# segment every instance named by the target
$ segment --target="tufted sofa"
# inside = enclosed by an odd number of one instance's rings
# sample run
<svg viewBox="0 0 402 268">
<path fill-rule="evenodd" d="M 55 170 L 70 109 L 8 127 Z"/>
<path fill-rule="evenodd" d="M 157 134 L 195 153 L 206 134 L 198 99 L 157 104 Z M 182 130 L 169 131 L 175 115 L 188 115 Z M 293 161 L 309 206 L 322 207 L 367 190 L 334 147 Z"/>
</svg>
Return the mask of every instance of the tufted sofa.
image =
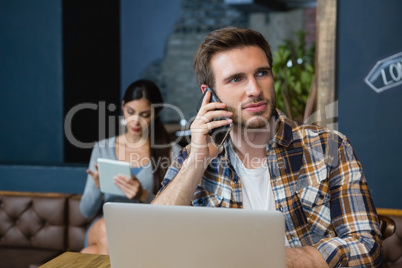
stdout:
<svg viewBox="0 0 402 268">
<path fill-rule="evenodd" d="M 40 193 L 18 192 L 0 191 L 0 268 L 34 268 L 52 259 L 65 251 L 79 252 L 84 244 L 86 230 L 92 220 L 82 216 L 79 209 L 80 195 L 52 193 Z M 392 219 L 396 227 L 384 241 L 384 267 L 389 268 L 402 267 L 402 210 L 390 209 L 377 209 L 378 215 L 384 215 Z"/>
<path fill-rule="evenodd" d="M 390 224 L 393 228 L 393 229 L 389 236 L 385 238 L 383 243 L 384 247 L 384 268 L 398 268 L 402 267 L 402 210 L 394 209 L 388 209 L 380 208 L 376 210 L 380 217 L 383 215 L 388 217 L 394 222 Z"/>
<path fill-rule="evenodd" d="M 40 193 L 18 192 L 0 191 L 0 268 L 20 268 L 30 268 L 37 267 L 62 253 L 66 251 L 73 251 L 78 252 L 83 248 L 86 231 L 92 219 L 87 219 L 81 215 L 79 208 L 80 195 L 53 193 Z"/>
</svg>

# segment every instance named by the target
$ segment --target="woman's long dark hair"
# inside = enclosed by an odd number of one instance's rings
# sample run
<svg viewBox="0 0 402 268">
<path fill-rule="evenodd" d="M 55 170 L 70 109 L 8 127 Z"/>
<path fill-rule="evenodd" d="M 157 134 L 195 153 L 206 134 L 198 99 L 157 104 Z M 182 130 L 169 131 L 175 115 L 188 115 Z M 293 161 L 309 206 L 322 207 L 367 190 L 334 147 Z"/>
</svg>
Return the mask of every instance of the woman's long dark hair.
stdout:
<svg viewBox="0 0 402 268">
<path fill-rule="evenodd" d="M 145 98 L 149 101 L 151 105 L 156 105 L 152 111 L 154 120 L 153 123 L 154 129 L 149 128 L 149 135 L 155 138 L 151 140 L 150 147 L 154 183 L 153 184 L 153 193 L 156 194 L 161 187 L 161 183 L 169 165 L 171 160 L 170 158 L 171 146 L 167 146 L 171 141 L 167 131 L 159 116 L 164 102 L 160 90 L 156 84 L 151 81 L 142 79 L 143 80 L 138 80 L 129 85 L 124 95 L 123 99 L 124 103 Z M 151 135 L 152 132 L 155 135 Z"/>
</svg>

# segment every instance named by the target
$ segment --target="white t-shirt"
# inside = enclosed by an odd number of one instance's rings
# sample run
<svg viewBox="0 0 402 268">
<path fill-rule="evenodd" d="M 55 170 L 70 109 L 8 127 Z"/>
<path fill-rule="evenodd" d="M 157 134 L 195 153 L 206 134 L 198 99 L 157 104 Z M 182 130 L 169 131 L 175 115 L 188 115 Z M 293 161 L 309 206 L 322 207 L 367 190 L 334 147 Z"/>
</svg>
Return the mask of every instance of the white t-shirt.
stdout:
<svg viewBox="0 0 402 268">
<path fill-rule="evenodd" d="M 232 164 L 234 168 L 240 179 L 242 187 L 243 205 L 243 209 L 256 209 L 274 211 L 276 210 L 275 201 L 273 192 L 270 181 L 270 176 L 268 168 L 268 164 L 265 160 L 263 165 L 259 167 L 254 169 L 250 169 L 246 168 L 235 152 L 231 144 L 229 146 L 229 155 Z M 289 246 L 288 240 L 285 235 L 285 246 Z"/>
<path fill-rule="evenodd" d="M 257 168 L 253 169 L 249 169 L 245 167 L 240 159 L 239 159 L 232 146 L 229 146 L 229 154 L 231 162 L 239 177 L 242 185 L 243 205 L 243 209 L 246 209 L 276 210 L 274 197 L 270 181 L 270 176 L 267 161 L 264 161 L 263 165 Z"/>
</svg>

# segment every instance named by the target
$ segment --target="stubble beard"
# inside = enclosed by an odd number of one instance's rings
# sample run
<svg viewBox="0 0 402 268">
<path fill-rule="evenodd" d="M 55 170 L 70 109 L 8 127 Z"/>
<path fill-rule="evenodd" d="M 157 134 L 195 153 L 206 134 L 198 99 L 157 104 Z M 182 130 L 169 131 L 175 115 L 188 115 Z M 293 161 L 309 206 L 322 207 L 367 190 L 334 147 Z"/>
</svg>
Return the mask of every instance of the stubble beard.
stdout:
<svg viewBox="0 0 402 268">
<path fill-rule="evenodd" d="M 266 111 L 255 113 L 253 115 L 250 119 L 245 120 L 241 115 L 242 114 L 238 112 L 242 110 L 241 104 L 239 104 L 237 108 L 230 106 L 227 107 L 227 110 L 233 113 L 232 119 L 235 126 L 239 126 L 246 129 L 257 129 L 264 128 L 270 121 L 272 116 L 275 112 L 276 108 L 276 96 L 274 96 L 272 100 L 270 100 L 258 97 L 254 98 L 252 102 L 255 103 L 262 101 L 266 101 L 268 109 L 270 109 L 268 115 L 266 116 L 263 115 Z"/>
</svg>

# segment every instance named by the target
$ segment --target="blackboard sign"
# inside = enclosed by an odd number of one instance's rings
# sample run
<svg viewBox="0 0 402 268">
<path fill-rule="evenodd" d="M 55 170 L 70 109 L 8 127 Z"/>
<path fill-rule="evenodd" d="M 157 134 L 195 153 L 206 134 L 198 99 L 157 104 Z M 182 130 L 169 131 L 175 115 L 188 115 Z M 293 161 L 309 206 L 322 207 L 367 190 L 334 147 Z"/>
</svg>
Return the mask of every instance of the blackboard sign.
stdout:
<svg viewBox="0 0 402 268">
<path fill-rule="evenodd" d="M 339 104 L 339 130 L 348 137 L 360 160 L 376 206 L 387 208 L 402 208 L 402 198 L 400 198 L 400 189 L 402 189 L 401 170 L 402 154 L 401 156 L 402 142 L 400 135 L 402 128 L 402 37 L 400 27 L 402 23 L 402 0 L 388 0 L 384 1 L 372 0 L 338 0 L 336 85 Z"/>
<path fill-rule="evenodd" d="M 402 52 L 391 56 L 385 59 L 378 61 L 377 63 L 370 72 L 366 78 L 365 81 L 375 92 L 379 93 L 384 91 L 395 87 L 402 84 Z"/>
</svg>

